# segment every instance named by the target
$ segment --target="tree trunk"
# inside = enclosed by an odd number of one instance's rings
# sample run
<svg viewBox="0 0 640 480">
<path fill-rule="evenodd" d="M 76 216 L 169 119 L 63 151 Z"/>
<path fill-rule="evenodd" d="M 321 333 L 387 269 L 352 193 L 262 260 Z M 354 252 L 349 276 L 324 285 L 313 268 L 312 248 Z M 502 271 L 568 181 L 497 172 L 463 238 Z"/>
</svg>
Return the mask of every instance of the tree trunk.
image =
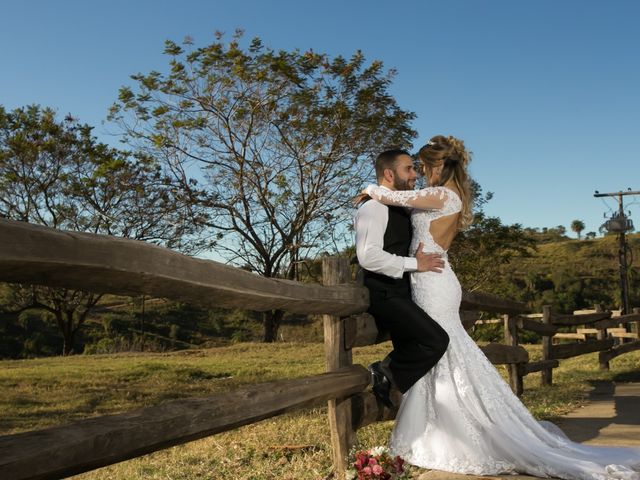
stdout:
<svg viewBox="0 0 640 480">
<path fill-rule="evenodd" d="M 74 340 L 76 331 L 73 327 L 73 322 L 74 310 L 66 310 L 59 313 L 62 320 L 62 326 L 61 330 L 63 335 L 63 356 L 67 356 L 74 353 Z"/>
<path fill-rule="evenodd" d="M 67 356 L 74 353 L 74 342 L 75 332 L 71 329 L 63 329 L 63 356 Z"/>
<path fill-rule="evenodd" d="M 266 343 L 271 343 L 277 340 L 277 335 L 280 324 L 284 314 L 284 310 L 271 310 L 263 313 L 263 317 L 264 333 L 263 341 Z"/>
</svg>

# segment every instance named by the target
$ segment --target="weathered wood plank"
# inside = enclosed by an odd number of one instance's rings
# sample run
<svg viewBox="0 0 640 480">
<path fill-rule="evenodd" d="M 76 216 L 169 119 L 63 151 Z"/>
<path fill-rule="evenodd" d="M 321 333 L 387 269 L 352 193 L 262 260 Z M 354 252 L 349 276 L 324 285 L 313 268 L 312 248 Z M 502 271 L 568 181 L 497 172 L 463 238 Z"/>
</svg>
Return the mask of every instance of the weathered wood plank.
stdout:
<svg viewBox="0 0 640 480">
<path fill-rule="evenodd" d="M 636 350 L 640 350 L 640 341 L 636 341 L 623 344 L 613 347 L 609 350 L 600 352 L 599 357 L 600 363 L 607 363 L 614 358 L 620 355 L 631 352 Z"/>
<path fill-rule="evenodd" d="M 540 371 L 544 371 L 545 369 L 556 368 L 560 365 L 558 360 L 542 360 L 544 361 L 530 362 L 522 365 L 522 373 L 525 375 L 536 372 Z"/>
<path fill-rule="evenodd" d="M 475 311 L 463 310 L 459 311 L 461 321 L 465 330 L 469 330 L 471 328 L 480 321 L 478 320 L 480 316 L 479 312 Z"/>
<path fill-rule="evenodd" d="M 495 343 L 491 343 L 480 347 L 491 363 L 495 365 L 502 364 L 524 363 L 528 362 L 529 357 L 527 352 L 522 346 L 513 346 Z"/>
<path fill-rule="evenodd" d="M 357 315 L 353 315 L 345 319 L 345 344 L 347 348 L 359 347 L 364 346 L 371 345 L 385 341 L 390 338 L 388 333 L 380 333 L 377 328 L 374 317 L 365 312 Z"/>
<path fill-rule="evenodd" d="M 326 287 L 278 279 L 271 279 L 213 261 L 194 258 L 143 242 L 102 235 L 64 231 L 0 218 L 0 281 L 38 284 L 82 289 L 104 293 L 131 295 L 147 294 L 207 306 L 235 307 L 261 311 L 279 309 L 302 314 L 324 314 L 347 315 L 364 311 L 368 308 L 368 292 L 366 288 L 349 285 Z"/>
<path fill-rule="evenodd" d="M 542 341 L 542 361 L 547 362 L 551 359 L 550 354 L 552 346 L 552 338 L 550 334 L 543 334 Z M 552 385 L 553 373 L 553 367 L 546 367 L 541 370 L 541 386 L 548 386 Z M 547 326 L 551 326 L 551 307 L 548 305 L 543 306 L 542 323 Z"/>
<path fill-rule="evenodd" d="M 607 333 L 605 327 L 602 326 L 603 322 L 611 321 L 609 320 L 603 320 L 594 323 L 594 325 L 599 324 L 597 328 L 597 340 L 602 341 L 607 339 Z M 610 366 L 608 361 L 602 361 L 602 357 L 599 355 L 599 369 L 604 370 L 609 370 Z M 594 307 L 596 312 L 603 312 L 604 310 L 600 304 L 596 304 Z"/>
<path fill-rule="evenodd" d="M 332 448 L 334 472 L 337 478 L 344 478 L 346 473 L 346 464 L 349 451 L 355 440 L 355 433 L 352 427 L 352 419 L 351 400 L 344 396 L 328 399 L 328 418 L 330 429 Z M 345 324 L 340 316 L 332 315 L 323 315 L 325 357 L 326 369 L 329 373 L 352 365 L 352 350 L 347 344 L 345 333 Z M 322 262 L 323 284 L 328 287 L 347 284 L 350 279 L 350 270 L 348 260 L 343 257 L 323 257 Z"/>
<path fill-rule="evenodd" d="M 617 322 L 621 324 L 633 322 L 640 322 L 640 313 L 636 312 L 640 310 L 640 309 L 636 308 L 634 308 L 634 313 L 618 316 L 619 317 L 614 317 Z"/>
<path fill-rule="evenodd" d="M 598 329 L 594 328 L 577 328 L 576 331 L 576 333 L 586 335 L 597 335 L 598 333 Z"/>
<path fill-rule="evenodd" d="M 612 327 L 614 328 L 609 328 L 607 329 L 607 333 L 611 335 L 622 333 L 627 333 L 627 332 L 626 328 L 620 327 Z"/>
<path fill-rule="evenodd" d="M 539 334 L 546 335 L 552 335 L 557 332 L 558 328 L 552 325 L 548 324 L 541 323 L 540 321 L 533 320 L 529 318 L 519 316 L 517 319 L 517 324 L 519 329 L 531 331 Z"/>
<path fill-rule="evenodd" d="M 390 409 L 384 406 L 375 396 L 371 391 L 366 391 L 350 397 L 351 401 L 353 418 L 352 425 L 354 431 L 358 429 L 379 421 L 385 421 L 395 419 L 397 413 L 397 409 Z M 399 406 L 402 401 L 402 395 L 399 391 L 394 389 L 391 392 L 390 396 L 394 404 Z"/>
<path fill-rule="evenodd" d="M 156 406 L 132 411 L 126 413 L 89 419 L 64 426 L 0 437 L 0 477 L 4 480 L 55 479 L 76 474 L 217 433 L 229 430 L 302 407 L 317 406 L 331 398 L 340 397 L 361 392 L 369 382 L 369 372 L 359 364 L 339 371 L 309 377 L 249 385 L 221 395 L 173 401 Z"/>
<path fill-rule="evenodd" d="M 573 343 L 561 345 L 552 345 L 550 351 L 550 359 L 565 359 L 593 352 L 610 349 L 614 344 L 614 339 L 605 339 L 603 340 L 598 340 L 581 343 Z"/>
<path fill-rule="evenodd" d="M 555 333 L 552 338 L 560 340 L 561 339 L 571 339 L 586 340 L 586 335 L 579 333 Z"/>
<path fill-rule="evenodd" d="M 590 309 L 574 310 L 573 313 L 575 315 L 580 315 L 589 313 L 593 313 L 605 311 L 601 308 L 597 308 L 599 309 Z M 621 313 L 621 310 L 610 310 L 612 313 L 612 317 L 620 317 Z"/>
<path fill-rule="evenodd" d="M 630 332 L 640 334 L 640 307 L 635 307 L 637 308 L 633 308 L 633 312 L 634 318 L 638 316 L 638 319 L 633 321 L 629 321 L 627 320 L 629 323 Z"/>
<path fill-rule="evenodd" d="M 555 325 L 573 326 L 574 325 L 584 325 L 611 318 L 612 312 L 608 311 L 603 312 L 598 312 L 578 315 L 562 314 L 551 313 L 551 322 Z"/>
<path fill-rule="evenodd" d="M 611 332 L 610 335 L 615 338 L 623 338 L 638 339 L 639 337 L 638 333 L 628 332 Z"/>
<path fill-rule="evenodd" d="M 602 329 L 602 330 L 612 328 L 616 328 L 621 322 L 618 320 L 622 317 L 611 317 L 611 318 L 594 322 L 592 325 L 593 328 L 597 330 Z"/>
<path fill-rule="evenodd" d="M 507 314 L 503 316 L 504 324 L 504 333 L 505 343 L 507 346 L 516 347 L 518 346 L 518 341 L 517 322 L 515 316 Z M 523 392 L 523 376 L 518 364 L 512 363 L 508 365 L 509 381 L 512 390 L 517 396 L 521 396 Z M 527 362 L 528 360 L 528 354 L 527 356 Z"/>
<path fill-rule="evenodd" d="M 473 292 L 463 291 L 462 296 L 461 309 L 466 310 L 477 310 L 503 314 L 506 313 L 515 314 L 524 313 L 529 310 L 525 304 L 511 300 L 509 300 L 478 292 Z"/>
<path fill-rule="evenodd" d="M 262 277 L 243 270 L 212 261 L 193 258 L 170 250 L 143 242 L 103 235 L 56 230 L 46 227 L 0 218 L 0 281 L 48 285 L 127 295 L 145 294 L 203 305 L 245 308 L 260 311 L 278 309 L 304 314 L 320 314 L 327 313 L 344 316 L 365 311 L 368 307 L 368 291 L 363 287 L 352 285 L 330 287 Z M 524 304 L 476 292 L 463 292 L 463 309 L 493 311 L 500 313 L 523 312 L 527 310 Z"/>
</svg>

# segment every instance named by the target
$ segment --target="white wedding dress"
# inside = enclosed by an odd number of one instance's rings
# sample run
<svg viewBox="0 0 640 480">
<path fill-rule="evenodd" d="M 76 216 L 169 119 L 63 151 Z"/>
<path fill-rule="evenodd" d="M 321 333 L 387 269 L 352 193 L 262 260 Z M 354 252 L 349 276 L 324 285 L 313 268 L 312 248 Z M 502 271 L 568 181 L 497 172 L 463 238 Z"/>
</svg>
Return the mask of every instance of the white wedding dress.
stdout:
<svg viewBox="0 0 640 480">
<path fill-rule="evenodd" d="M 390 450 L 411 464 L 425 468 L 476 475 L 527 474 L 535 476 L 585 480 L 626 479 L 640 480 L 640 449 L 588 446 L 570 441 L 559 428 L 548 422 L 538 422 L 521 402 L 465 330 L 460 320 L 461 287 L 446 258 L 446 251 L 435 242 L 430 231 L 432 220 L 461 211 L 461 200 L 454 192 L 444 187 L 432 187 L 417 191 L 392 191 L 370 185 L 367 193 L 386 204 L 427 208 L 442 205 L 438 209 L 412 211 L 413 239 L 411 252 L 416 250 L 420 242 L 424 243 L 423 251 L 443 253 L 446 265 L 441 273 L 427 272 L 413 273 L 411 279 L 413 300 L 445 329 L 450 337 L 449 347 L 439 363 L 404 394 L 391 439 Z"/>
</svg>

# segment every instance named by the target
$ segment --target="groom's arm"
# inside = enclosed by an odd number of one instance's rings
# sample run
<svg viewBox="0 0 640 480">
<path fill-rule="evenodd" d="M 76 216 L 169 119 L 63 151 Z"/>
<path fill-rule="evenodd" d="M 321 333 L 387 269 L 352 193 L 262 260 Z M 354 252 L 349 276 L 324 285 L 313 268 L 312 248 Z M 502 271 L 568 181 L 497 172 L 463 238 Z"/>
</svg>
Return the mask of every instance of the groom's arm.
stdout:
<svg viewBox="0 0 640 480">
<path fill-rule="evenodd" d="M 358 210 L 355 217 L 356 251 L 359 263 L 366 270 L 394 278 L 401 278 L 405 272 L 413 272 L 418 270 L 418 260 L 413 257 L 405 257 L 392 254 L 383 250 L 384 242 L 384 235 L 388 222 L 388 207 L 376 201 L 367 201 Z"/>
</svg>

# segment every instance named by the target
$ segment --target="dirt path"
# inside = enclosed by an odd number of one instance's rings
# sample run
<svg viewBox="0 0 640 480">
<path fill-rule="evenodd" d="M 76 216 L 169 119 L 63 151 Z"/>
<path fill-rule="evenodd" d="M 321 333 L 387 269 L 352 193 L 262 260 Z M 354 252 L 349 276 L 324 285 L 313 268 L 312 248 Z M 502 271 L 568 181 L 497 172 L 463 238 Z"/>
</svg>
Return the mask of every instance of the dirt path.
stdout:
<svg viewBox="0 0 640 480">
<path fill-rule="evenodd" d="M 612 446 L 621 445 L 640 447 L 640 383 L 626 383 L 600 382 L 595 385 L 589 396 L 589 403 L 582 407 L 562 417 L 558 424 L 572 440 L 582 443 L 596 445 L 608 445 Z M 478 477 L 434 471 L 428 471 L 419 476 L 419 480 L 491 479 L 530 480 L 536 478 L 528 476 L 488 476 Z"/>
</svg>

